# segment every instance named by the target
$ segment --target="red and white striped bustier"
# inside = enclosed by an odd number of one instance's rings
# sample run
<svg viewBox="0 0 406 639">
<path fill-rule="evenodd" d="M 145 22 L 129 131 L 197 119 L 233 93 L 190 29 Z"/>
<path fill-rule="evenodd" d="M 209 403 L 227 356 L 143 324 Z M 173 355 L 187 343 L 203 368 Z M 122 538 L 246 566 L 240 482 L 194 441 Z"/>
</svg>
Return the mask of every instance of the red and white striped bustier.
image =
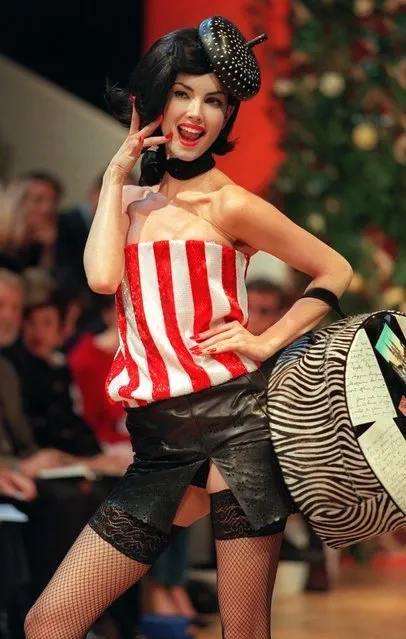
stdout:
<svg viewBox="0 0 406 639">
<path fill-rule="evenodd" d="M 245 280 L 249 257 L 233 248 L 201 240 L 165 240 L 127 245 L 125 249 L 125 275 L 116 295 L 120 340 L 120 345 L 107 380 L 107 392 L 113 401 L 123 401 L 126 406 L 135 407 L 156 401 L 191 393 L 216 385 L 257 369 L 259 363 L 233 352 L 200 356 L 191 353 L 189 349 L 197 343 L 191 337 L 225 322 L 236 320 L 247 325 L 247 300 Z"/>
</svg>

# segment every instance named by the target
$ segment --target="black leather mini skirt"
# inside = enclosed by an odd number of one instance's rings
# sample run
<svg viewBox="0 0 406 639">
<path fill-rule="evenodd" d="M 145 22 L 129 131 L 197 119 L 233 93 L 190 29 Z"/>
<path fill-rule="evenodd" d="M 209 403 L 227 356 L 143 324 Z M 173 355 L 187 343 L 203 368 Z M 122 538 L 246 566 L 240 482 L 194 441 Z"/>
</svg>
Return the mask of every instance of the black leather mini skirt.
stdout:
<svg viewBox="0 0 406 639">
<path fill-rule="evenodd" d="M 286 487 L 271 443 L 269 422 L 266 411 L 266 380 L 259 370 L 216 386 L 184 396 L 155 402 L 144 407 L 127 409 L 127 425 L 135 452 L 134 460 L 108 499 L 110 504 L 166 533 L 170 531 L 179 504 L 189 484 L 205 487 L 210 460 L 215 464 L 244 511 L 254 529 L 258 529 L 286 517 L 297 510 Z"/>
</svg>

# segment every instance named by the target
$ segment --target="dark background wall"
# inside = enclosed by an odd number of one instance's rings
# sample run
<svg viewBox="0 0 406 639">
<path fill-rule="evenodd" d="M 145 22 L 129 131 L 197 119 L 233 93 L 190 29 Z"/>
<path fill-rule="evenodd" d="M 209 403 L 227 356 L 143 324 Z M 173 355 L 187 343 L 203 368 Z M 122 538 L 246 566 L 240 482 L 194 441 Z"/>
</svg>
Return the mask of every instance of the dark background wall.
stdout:
<svg viewBox="0 0 406 639">
<path fill-rule="evenodd" d="M 7 0 L 2 4 L 0 34 L 0 51 L 11 58 L 100 108 L 105 109 L 103 94 L 106 76 L 124 85 L 130 71 L 137 61 L 140 54 L 143 18 L 142 11 L 142 0 L 113 0 L 97 2 L 90 0 Z"/>
</svg>

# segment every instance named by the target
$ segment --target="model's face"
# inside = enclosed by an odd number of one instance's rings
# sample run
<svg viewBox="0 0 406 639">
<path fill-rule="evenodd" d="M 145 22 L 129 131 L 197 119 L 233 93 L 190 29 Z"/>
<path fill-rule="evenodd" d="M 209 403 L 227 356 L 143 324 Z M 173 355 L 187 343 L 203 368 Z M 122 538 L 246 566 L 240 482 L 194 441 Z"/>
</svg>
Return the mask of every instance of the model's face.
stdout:
<svg viewBox="0 0 406 639">
<path fill-rule="evenodd" d="M 164 113 L 164 119 L 161 127 L 164 135 L 173 132 L 173 138 L 167 145 L 167 155 L 187 161 L 191 161 L 201 156 L 214 142 L 224 127 L 233 110 L 233 106 L 228 106 L 228 95 L 215 73 L 202 75 L 178 74 L 176 81 L 172 87 Z"/>
</svg>

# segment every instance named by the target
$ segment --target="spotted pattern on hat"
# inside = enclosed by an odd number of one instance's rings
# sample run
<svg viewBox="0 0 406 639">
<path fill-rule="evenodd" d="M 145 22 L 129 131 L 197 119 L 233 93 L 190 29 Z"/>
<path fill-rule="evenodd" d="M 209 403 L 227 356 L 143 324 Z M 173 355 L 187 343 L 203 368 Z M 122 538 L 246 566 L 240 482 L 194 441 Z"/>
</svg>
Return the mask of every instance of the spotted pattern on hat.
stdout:
<svg viewBox="0 0 406 639">
<path fill-rule="evenodd" d="M 261 75 L 259 65 L 255 56 L 247 44 L 247 40 L 236 26 L 228 20 L 220 16 L 214 16 L 203 21 L 198 28 L 200 39 L 209 62 L 216 74 L 229 92 L 239 100 L 243 101 L 254 97 L 259 91 L 261 84 Z"/>
</svg>

